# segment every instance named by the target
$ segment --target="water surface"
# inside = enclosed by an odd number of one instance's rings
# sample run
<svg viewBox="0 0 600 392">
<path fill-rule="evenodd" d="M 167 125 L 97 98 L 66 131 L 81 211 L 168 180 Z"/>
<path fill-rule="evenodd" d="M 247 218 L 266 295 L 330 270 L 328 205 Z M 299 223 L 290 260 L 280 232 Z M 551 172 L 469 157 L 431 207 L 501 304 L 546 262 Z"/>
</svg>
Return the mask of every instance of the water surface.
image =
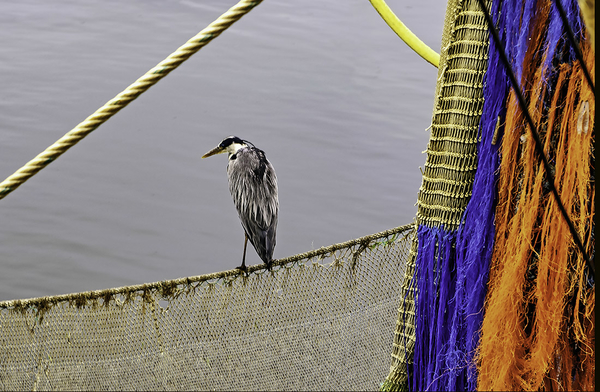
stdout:
<svg viewBox="0 0 600 392">
<path fill-rule="evenodd" d="M 34 297 L 108 288 L 207 273 L 233 268 L 240 263 L 244 236 L 228 191 L 225 155 L 201 160 L 201 155 L 232 133 L 264 150 L 277 171 L 280 193 L 280 213 L 275 258 L 281 258 L 412 222 L 428 137 L 437 70 L 412 52 L 385 24 L 367 0 L 337 1 L 265 1 L 155 86 L 11 194 L 0 202 L 0 300 Z M 0 2 L 0 181 L 26 163 L 228 9 L 236 1 L 210 0 L 132 1 L 17 0 Z M 395 0 L 387 3 L 428 45 L 438 51 L 446 4 L 439 1 Z M 250 247 L 247 264 L 261 262 Z"/>
</svg>

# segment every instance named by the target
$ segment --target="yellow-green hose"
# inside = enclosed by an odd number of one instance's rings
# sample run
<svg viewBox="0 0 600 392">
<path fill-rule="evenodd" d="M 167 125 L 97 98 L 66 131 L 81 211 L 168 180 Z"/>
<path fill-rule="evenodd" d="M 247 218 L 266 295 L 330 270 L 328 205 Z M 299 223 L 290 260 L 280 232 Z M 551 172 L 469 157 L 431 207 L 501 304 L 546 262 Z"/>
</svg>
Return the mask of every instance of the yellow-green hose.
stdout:
<svg viewBox="0 0 600 392">
<path fill-rule="evenodd" d="M 428 62 L 437 67 L 439 67 L 439 63 L 440 55 L 437 53 L 423 42 L 403 24 L 400 20 L 383 0 L 369 0 L 373 6 L 384 20 L 392 29 L 407 45 Z"/>
</svg>

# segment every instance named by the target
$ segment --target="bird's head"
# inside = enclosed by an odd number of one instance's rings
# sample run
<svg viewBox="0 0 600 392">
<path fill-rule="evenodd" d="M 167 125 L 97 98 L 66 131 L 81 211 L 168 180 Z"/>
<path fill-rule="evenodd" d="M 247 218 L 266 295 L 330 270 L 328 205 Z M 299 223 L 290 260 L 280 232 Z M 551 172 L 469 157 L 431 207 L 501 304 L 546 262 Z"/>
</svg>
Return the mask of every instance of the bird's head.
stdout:
<svg viewBox="0 0 600 392">
<path fill-rule="evenodd" d="M 238 150 L 252 144 L 235 136 L 228 136 L 217 146 L 202 156 L 202 158 L 206 158 L 218 154 L 226 153 L 233 154 L 237 153 Z"/>
</svg>

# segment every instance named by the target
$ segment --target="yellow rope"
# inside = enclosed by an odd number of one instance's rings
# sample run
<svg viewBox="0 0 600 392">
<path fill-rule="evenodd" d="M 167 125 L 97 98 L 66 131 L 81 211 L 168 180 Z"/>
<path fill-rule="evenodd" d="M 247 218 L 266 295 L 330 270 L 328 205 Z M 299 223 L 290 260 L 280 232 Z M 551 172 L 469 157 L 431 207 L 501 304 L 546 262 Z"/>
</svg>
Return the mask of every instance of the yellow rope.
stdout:
<svg viewBox="0 0 600 392">
<path fill-rule="evenodd" d="M 439 63 L 440 55 L 437 53 L 423 42 L 403 24 L 400 20 L 383 0 L 369 0 L 373 6 L 384 20 L 401 39 L 412 49 L 424 59 L 436 67 L 439 67 Z"/>
<path fill-rule="evenodd" d="M 582 14 L 585 25 L 590 38 L 591 44 L 591 48 L 595 53 L 595 0 L 580 0 L 578 1 L 580 8 L 581 14 Z"/>
<path fill-rule="evenodd" d="M 217 19 L 140 78 L 53 144 L 6 179 L 0 185 L 0 200 L 12 192 L 23 183 L 74 145 L 132 101 L 156 83 L 207 44 L 262 1 L 263 0 L 242 0 Z"/>
</svg>

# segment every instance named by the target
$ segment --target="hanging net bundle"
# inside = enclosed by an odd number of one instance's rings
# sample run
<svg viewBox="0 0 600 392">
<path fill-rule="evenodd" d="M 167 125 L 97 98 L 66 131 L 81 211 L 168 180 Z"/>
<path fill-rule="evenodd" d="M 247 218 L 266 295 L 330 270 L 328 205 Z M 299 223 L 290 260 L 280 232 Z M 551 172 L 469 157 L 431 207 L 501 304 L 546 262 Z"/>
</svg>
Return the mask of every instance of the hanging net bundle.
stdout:
<svg viewBox="0 0 600 392">
<path fill-rule="evenodd" d="M 554 0 L 484 1 L 449 1 L 446 17 L 430 143 L 418 204 L 417 236 L 402 287 L 403 297 L 399 307 L 391 370 L 383 386 L 383 390 L 593 390 L 595 370 L 594 338 L 595 286 L 592 272 L 551 192 L 553 183 L 587 254 L 594 257 L 594 213 L 595 183 L 593 174 L 595 95 L 583 72 L 586 67 L 594 75 L 595 60 L 576 1 L 562 1 L 567 21 L 562 18 Z M 512 70 L 516 76 L 552 171 L 553 182 L 543 168 L 541 156 L 508 78 L 507 65 L 502 62 L 499 50 L 506 50 Z M 504 48 L 499 47 L 489 36 L 481 2 L 489 10 Z M 567 40 L 567 26 L 571 27 L 584 59 L 578 61 L 574 45 Z"/>
</svg>

